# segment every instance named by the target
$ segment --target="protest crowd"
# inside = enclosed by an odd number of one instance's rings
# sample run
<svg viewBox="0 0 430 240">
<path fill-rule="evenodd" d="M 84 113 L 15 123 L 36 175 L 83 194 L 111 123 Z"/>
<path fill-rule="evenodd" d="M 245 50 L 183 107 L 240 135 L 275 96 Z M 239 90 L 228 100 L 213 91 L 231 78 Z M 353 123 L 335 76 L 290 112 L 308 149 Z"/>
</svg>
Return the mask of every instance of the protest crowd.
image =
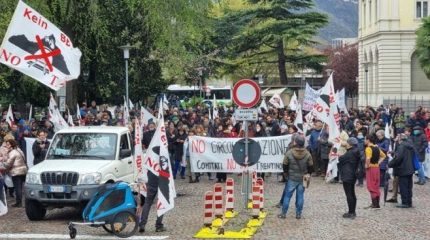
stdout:
<svg viewBox="0 0 430 240">
<path fill-rule="evenodd" d="M 407 208 L 412 207 L 412 177 L 414 172 L 413 159 L 407 159 L 411 163 L 407 165 L 403 158 L 412 158 L 416 155 L 421 166 L 418 171 L 418 179 L 415 183 L 422 186 L 427 182 L 423 166 L 430 137 L 430 111 L 421 107 L 408 115 L 400 108 L 394 105 L 382 106 L 376 109 L 369 107 L 361 109 L 351 109 L 347 112 L 341 112 L 341 146 L 337 151 L 339 158 L 338 175 L 329 182 L 342 182 L 347 196 L 349 211 L 344 217 L 355 217 L 356 198 L 353 185 L 362 186 L 365 178 L 371 197 L 371 208 L 380 208 L 380 188 L 387 182 L 388 168 L 394 167 L 392 197 L 387 202 L 397 202 L 400 188 L 401 203 L 398 207 Z M 217 109 L 199 105 L 195 107 L 181 108 L 176 100 L 167 104 L 164 112 L 169 154 L 172 164 L 174 178 L 188 179 L 189 183 L 198 183 L 202 175 L 190 172 L 188 136 L 204 136 L 214 138 L 240 138 L 244 136 L 242 122 L 236 122 L 233 116 L 235 108 L 222 106 Z M 305 136 L 298 134 L 300 126 L 296 126 L 296 112 L 287 108 L 276 108 L 270 105 L 259 108 L 259 122 L 249 122 L 249 137 L 254 138 L 270 136 L 295 135 L 290 146 L 294 154 L 300 151 L 308 151 L 308 163 L 301 167 L 311 176 L 325 178 L 330 159 L 332 144 L 328 139 L 327 125 L 316 119 L 304 123 L 308 126 Z M 55 129 L 47 114 L 37 121 L 31 117 L 29 121 L 22 118 L 23 114 L 15 113 L 13 124 L 7 122 L 8 111 L 4 111 L 1 127 L 0 169 L 3 175 L 2 182 L 10 175 L 14 188 L 9 188 L 9 195 L 16 198 L 15 208 L 22 206 L 22 187 L 27 169 L 25 159 L 26 137 L 38 138 L 32 149 L 35 157 L 34 164 L 41 162 L 46 152 Z M 128 114 L 124 112 L 124 107 L 109 108 L 104 105 L 98 107 L 93 100 L 90 105 L 82 104 L 78 113 L 74 115 L 74 125 L 89 126 L 97 125 L 118 126 L 127 126 L 134 133 L 134 122 L 138 120 L 143 113 L 137 108 L 131 109 Z M 281 181 L 291 178 L 286 182 L 299 184 L 295 186 L 286 186 L 280 202 L 283 210 L 279 216 L 284 219 L 292 193 L 296 190 L 303 209 L 303 186 L 299 186 L 300 175 L 296 180 L 291 180 L 298 170 L 293 155 L 286 154 L 284 161 L 284 174 Z M 144 120 L 144 128 L 142 143 L 144 149 L 148 147 L 156 128 L 156 117 Z M 227 173 L 207 173 L 209 180 L 225 181 Z M 157 116 L 157 110 L 148 109 L 148 113 L 153 116 Z M 123 116 L 128 116 L 131 121 L 127 121 Z M 389 130 L 389 137 L 386 133 L 386 125 Z M 389 156 L 394 159 L 389 164 Z M 297 214 L 300 219 L 301 208 Z M 408 155 L 408 150 L 414 154 Z"/>
</svg>

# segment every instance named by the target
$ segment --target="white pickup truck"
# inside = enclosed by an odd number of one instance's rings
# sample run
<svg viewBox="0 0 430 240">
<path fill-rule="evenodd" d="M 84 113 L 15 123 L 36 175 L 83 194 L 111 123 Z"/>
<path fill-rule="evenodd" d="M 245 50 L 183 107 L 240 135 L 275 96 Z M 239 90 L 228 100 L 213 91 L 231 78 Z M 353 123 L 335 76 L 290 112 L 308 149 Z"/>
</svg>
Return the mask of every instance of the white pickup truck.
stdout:
<svg viewBox="0 0 430 240">
<path fill-rule="evenodd" d="M 29 169 L 24 189 L 25 193 L 25 208 L 27 216 L 31 220 L 42 220 L 46 214 L 47 209 L 58 208 L 66 206 L 75 206 L 80 208 L 84 207 L 101 184 L 109 182 L 121 181 L 132 182 L 134 178 L 135 168 L 132 139 L 128 128 L 122 127 L 108 127 L 99 126 L 95 127 L 77 127 L 64 129 L 57 132 L 52 141 L 45 160 L 39 164 Z"/>
</svg>

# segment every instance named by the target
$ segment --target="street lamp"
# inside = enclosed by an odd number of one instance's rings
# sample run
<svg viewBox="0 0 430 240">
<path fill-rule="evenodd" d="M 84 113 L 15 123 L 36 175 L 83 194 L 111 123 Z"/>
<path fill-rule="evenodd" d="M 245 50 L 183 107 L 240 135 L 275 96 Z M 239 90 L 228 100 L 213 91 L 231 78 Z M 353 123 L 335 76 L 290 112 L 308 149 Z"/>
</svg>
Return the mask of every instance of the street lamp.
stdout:
<svg viewBox="0 0 430 240">
<path fill-rule="evenodd" d="M 131 109 L 129 107 L 129 92 L 128 75 L 128 66 L 129 52 L 131 48 L 133 48 L 128 42 L 127 45 L 122 46 L 118 47 L 123 50 L 123 54 L 125 62 L 125 71 L 126 89 L 126 103 L 127 109 Z"/>
<path fill-rule="evenodd" d="M 202 67 L 200 67 L 196 70 L 198 70 L 199 80 L 199 97 L 202 98 L 202 86 L 203 72 L 204 68 Z"/>
<path fill-rule="evenodd" d="M 368 106 L 368 74 L 369 68 L 368 70 L 369 62 L 364 62 L 363 64 L 365 72 L 365 90 L 366 102 L 366 106 Z"/>
<path fill-rule="evenodd" d="M 87 90 L 88 86 L 87 85 L 89 77 L 89 70 L 84 70 L 83 73 L 84 84 L 85 88 L 84 93 L 84 99 L 86 103 L 87 101 Z"/>
</svg>

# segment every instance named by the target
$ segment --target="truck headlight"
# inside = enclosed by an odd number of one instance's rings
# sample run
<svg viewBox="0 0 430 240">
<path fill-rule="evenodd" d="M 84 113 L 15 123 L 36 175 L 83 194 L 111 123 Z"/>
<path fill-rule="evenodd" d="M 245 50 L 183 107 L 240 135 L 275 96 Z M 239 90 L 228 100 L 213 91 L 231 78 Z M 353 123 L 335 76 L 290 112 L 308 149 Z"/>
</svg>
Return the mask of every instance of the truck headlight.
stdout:
<svg viewBox="0 0 430 240">
<path fill-rule="evenodd" d="M 39 176 L 39 174 L 35 173 L 27 173 L 26 178 L 26 183 L 29 184 L 41 184 Z"/>
<path fill-rule="evenodd" d="M 82 177 L 80 183 L 82 185 L 96 184 L 100 184 L 101 180 L 101 173 L 95 172 L 97 173 L 90 173 L 82 175 Z"/>
</svg>

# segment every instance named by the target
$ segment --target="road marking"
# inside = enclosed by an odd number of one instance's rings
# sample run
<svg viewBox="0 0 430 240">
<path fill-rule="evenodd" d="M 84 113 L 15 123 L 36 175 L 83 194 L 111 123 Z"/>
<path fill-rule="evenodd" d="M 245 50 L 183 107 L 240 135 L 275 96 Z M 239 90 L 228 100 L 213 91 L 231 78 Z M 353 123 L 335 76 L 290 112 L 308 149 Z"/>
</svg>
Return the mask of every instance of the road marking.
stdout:
<svg viewBox="0 0 430 240">
<path fill-rule="evenodd" d="M 9 234 L 5 233 L 7 234 L 0 234 L 0 239 L 70 239 L 70 235 L 54 234 Z M 103 236 L 85 235 L 81 235 L 78 233 L 76 237 L 76 239 L 118 239 L 117 237 L 113 236 Z M 151 240 L 166 239 L 170 237 L 168 236 L 133 236 L 126 239 L 145 240 Z"/>
</svg>

